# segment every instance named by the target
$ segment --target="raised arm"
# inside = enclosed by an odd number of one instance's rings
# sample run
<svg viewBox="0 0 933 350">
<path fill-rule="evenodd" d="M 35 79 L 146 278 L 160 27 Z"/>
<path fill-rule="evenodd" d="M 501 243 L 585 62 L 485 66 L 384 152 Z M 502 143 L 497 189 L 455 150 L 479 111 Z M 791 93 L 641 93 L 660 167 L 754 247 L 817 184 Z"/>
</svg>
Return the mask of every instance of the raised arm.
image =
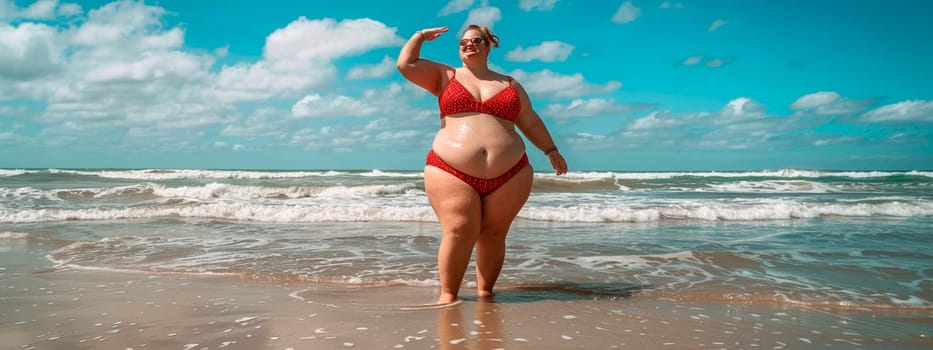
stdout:
<svg viewBox="0 0 933 350">
<path fill-rule="evenodd" d="M 448 30 L 446 26 L 444 27 L 429 28 L 415 32 L 402 48 L 397 59 L 397 67 L 399 71 L 406 79 L 419 86 L 436 96 L 441 92 L 444 82 L 445 72 L 451 68 L 449 66 L 434 62 L 426 59 L 420 58 L 420 51 L 424 41 L 430 41 L 435 39 Z"/>
<path fill-rule="evenodd" d="M 533 108 L 528 95 L 522 86 L 516 81 L 512 82 L 518 92 L 521 104 L 521 111 L 516 121 L 516 125 L 531 143 L 540 150 L 545 153 L 557 175 L 565 174 L 568 170 L 567 162 L 560 153 L 556 144 L 543 121 Z"/>
</svg>

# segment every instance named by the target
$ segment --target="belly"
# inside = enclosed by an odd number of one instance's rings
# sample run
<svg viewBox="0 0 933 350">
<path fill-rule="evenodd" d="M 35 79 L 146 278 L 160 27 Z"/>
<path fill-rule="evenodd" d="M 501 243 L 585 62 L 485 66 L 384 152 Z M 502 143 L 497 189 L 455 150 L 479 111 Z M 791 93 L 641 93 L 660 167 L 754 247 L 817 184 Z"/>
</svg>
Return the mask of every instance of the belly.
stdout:
<svg viewBox="0 0 933 350">
<path fill-rule="evenodd" d="M 516 132 L 512 123 L 489 115 L 470 115 L 472 116 L 452 117 L 448 116 L 444 121 L 444 126 L 440 129 L 435 137 L 432 148 L 437 155 L 450 165 L 462 172 L 478 178 L 494 178 L 509 170 L 514 164 L 520 160 L 525 151 L 525 146 L 521 138 Z"/>
</svg>

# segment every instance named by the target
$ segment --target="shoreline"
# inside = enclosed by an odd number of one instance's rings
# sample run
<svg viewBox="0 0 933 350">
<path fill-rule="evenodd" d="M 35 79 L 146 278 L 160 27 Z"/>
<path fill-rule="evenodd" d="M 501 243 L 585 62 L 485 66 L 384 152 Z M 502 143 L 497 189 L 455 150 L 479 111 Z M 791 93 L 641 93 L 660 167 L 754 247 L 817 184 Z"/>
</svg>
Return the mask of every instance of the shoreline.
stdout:
<svg viewBox="0 0 933 350">
<path fill-rule="evenodd" d="M 24 271 L 23 267 L 0 270 L 0 318 L 9 321 L 0 326 L 0 343 L 17 348 L 232 349 L 347 349 L 506 348 L 529 349 L 577 347 L 655 349 L 740 348 L 799 349 L 835 347 L 873 349 L 925 349 L 933 345 L 929 334 L 922 333 L 933 323 L 933 315 L 908 312 L 826 311 L 804 308 L 702 302 L 632 296 L 605 298 L 540 289 L 527 290 L 503 288 L 490 302 L 465 293 L 461 304 L 443 309 L 405 311 L 401 308 L 433 301 L 435 288 L 400 287 L 344 287 L 302 283 L 280 284 L 223 277 L 84 270 Z"/>
</svg>

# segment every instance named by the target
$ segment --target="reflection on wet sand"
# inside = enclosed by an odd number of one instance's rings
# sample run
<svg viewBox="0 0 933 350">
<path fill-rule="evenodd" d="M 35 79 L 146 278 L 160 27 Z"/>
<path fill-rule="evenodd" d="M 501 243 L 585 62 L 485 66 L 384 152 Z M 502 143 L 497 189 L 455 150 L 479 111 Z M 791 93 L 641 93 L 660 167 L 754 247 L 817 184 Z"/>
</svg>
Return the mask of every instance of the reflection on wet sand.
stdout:
<svg viewBox="0 0 933 350">
<path fill-rule="evenodd" d="M 503 323 L 499 315 L 499 308 L 492 298 L 483 298 L 477 302 L 466 305 L 463 304 L 439 310 L 438 319 L 439 349 L 500 349 L 508 347 L 504 336 Z M 475 308 L 473 320 L 465 321 L 463 317 L 464 308 Z"/>
<path fill-rule="evenodd" d="M 547 301 L 564 301 L 626 298 L 645 287 L 624 283 L 584 283 L 561 282 L 557 283 L 530 284 L 511 286 L 500 289 L 494 296 L 473 299 L 468 303 L 463 303 L 439 310 L 437 323 L 439 338 L 439 349 L 499 349 L 506 348 L 506 335 L 503 327 L 504 323 L 499 314 L 502 305 L 520 303 L 520 304 Z M 474 307 L 474 319 L 465 322 L 463 312 Z"/>
</svg>

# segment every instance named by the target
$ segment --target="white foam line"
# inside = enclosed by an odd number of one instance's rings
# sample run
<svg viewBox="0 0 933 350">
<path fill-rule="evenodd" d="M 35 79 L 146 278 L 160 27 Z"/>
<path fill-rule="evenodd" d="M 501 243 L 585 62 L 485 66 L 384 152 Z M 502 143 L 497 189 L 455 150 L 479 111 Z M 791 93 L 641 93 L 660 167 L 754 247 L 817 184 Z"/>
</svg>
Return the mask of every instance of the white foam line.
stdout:
<svg viewBox="0 0 933 350">
<path fill-rule="evenodd" d="M 306 289 L 304 290 L 295 291 L 293 292 L 288 294 L 289 297 L 296 299 L 303 302 L 303 301 L 307 300 L 299 295 L 300 294 L 311 291 L 310 289 Z"/>
<path fill-rule="evenodd" d="M 216 277 L 236 277 L 242 275 L 238 273 L 201 272 L 195 272 L 173 271 L 170 272 L 126 269 L 87 266 L 62 262 L 62 261 L 54 259 L 51 255 L 45 255 L 47 259 L 55 264 L 54 269 L 58 270 L 67 268 L 90 271 L 98 271 L 122 273 L 135 274 L 160 275 L 174 275 L 193 276 Z"/>
<path fill-rule="evenodd" d="M 431 310 L 440 309 L 451 307 L 461 304 L 462 300 L 459 299 L 453 302 L 444 304 L 431 304 L 410 306 L 400 307 L 399 309 L 403 311 Z"/>
</svg>

